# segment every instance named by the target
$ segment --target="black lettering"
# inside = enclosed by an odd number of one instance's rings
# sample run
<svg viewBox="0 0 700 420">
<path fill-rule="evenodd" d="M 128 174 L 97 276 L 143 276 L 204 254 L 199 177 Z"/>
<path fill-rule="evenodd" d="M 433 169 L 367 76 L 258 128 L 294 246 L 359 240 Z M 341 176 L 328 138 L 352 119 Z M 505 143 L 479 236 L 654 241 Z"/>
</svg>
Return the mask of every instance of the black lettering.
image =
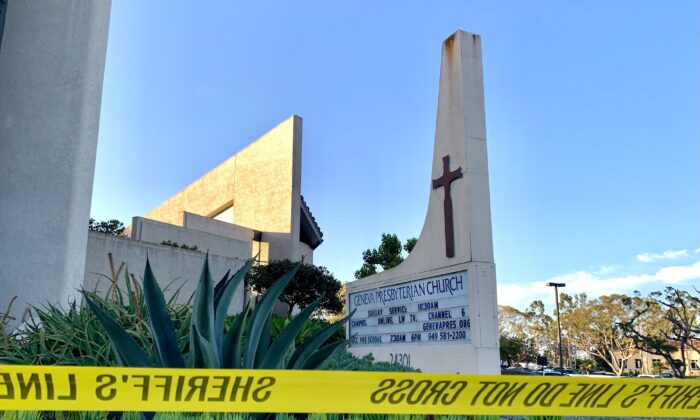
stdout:
<svg viewBox="0 0 700 420">
<path fill-rule="evenodd" d="M 402 402 L 406 395 L 404 392 L 405 391 L 413 386 L 414 381 L 410 379 L 406 379 L 401 381 L 397 385 L 397 389 L 392 392 L 389 396 L 389 403 L 394 404 L 398 404 Z"/>
<path fill-rule="evenodd" d="M 97 386 L 95 390 L 95 395 L 99 400 L 104 401 L 110 401 L 115 398 L 117 393 L 116 389 L 111 386 L 117 382 L 116 376 L 107 374 L 101 374 L 96 377 L 96 380 L 100 385 Z M 106 394 L 105 391 L 109 391 Z"/>
<path fill-rule="evenodd" d="M 597 407 L 602 408 L 608 408 L 611 401 L 623 390 L 627 387 L 627 385 L 623 385 L 603 404 L 598 404 Z"/>
<path fill-rule="evenodd" d="M 141 383 L 139 384 L 134 384 L 134 387 L 141 388 L 142 390 L 141 400 L 144 401 L 148 401 L 148 396 L 150 380 L 150 376 L 148 375 L 133 375 L 132 378 L 137 379 L 141 379 Z"/>
<path fill-rule="evenodd" d="M 664 395 L 664 401 L 661 405 L 660 408 L 665 408 L 666 405 L 672 397 L 676 397 L 676 396 L 681 389 L 683 389 L 683 385 L 674 385 L 670 387 L 675 389 L 674 393 Z"/>
<path fill-rule="evenodd" d="M 519 383 L 513 383 L 510 389 L 506 390 L 503 394 L 499 403 L 499 406 L 503 406 L 505 403 L 508 407 L 512 405 L 516 396 L 526 387 L 527 383 L 517 384 Z M 507 405 L 506 403 L 507 400 Z"/>
<path fill-rule="evenodd" d="M 157 380 L 163 379 L 165 383 L 161 384 L 155 383 L 153 387 L 159 388 L 163 388 L 163 401 L 170 401 L 170 393 L 172 382 L 172 376 L 168 375 L 154 375 L 152 379 Z"/>
<path fill-rule="evenodd" d="M 426 311 L 434 309 L 438 309 L 438 303 L 437 301 L 434 301 L 430 302 L 426 302 L 418 303 L 418 310 L 421 311 Z"/>
<path fill-rule="evenodd" d="M 29 376 L 29 380 L 25 382 L 24 374 L 18 373 L 17 375 L 18 385 L 20 392 L 20 399 L 27 399 L 33 386 L 34 390 L 35 399 L 41 399 L 42 395 L 41 385 L 40 381 L 39 374 L 34 373 Z"/>
<path fill-rule="evenodd" d="M 461 392 L 465 389 L 467 385 L 467 381 L 456 381 L 448 388 L 451 390 L 457 388 L 453 394 L 451 399 L 447 399 L 448 395 L 443 395 L 442 399 L 441 401 L 443 405 L 450 405 L 454 403 L 457 399 Z"/>
<path fill-rule="evenodd" d="M 539 400 L 541 396 L 544 392 L 548 391 L 552 384 L 546 383 L 539 383 L 525 398 L 523 404 L 528 407 L 535 405 Z"/>
<path fill-rule="evenodd" d="M 413 388 L 408 394 L 406 400 L 408 404 L 414 405 L 421 401 L 421 400 L 432 384 L 432 381 L 428 380 L 420 380 L 415 384 Z M 424 384 L 423 388 L 417 396 L 415 395 L 416 391 L 420 389 Z"/>
<path fill-rule="evenodd" d="M 605 388 L 611 385 L 601 384 L 596 385 L 591 383 L 591 386 L 584 391 L 576 404 L 576 407 L 580 407 L 583 402 L 583 407 L 588 407 L 593 406 L 599 395 Z M 592 398 L 595 400 L 591 403 Z"/>
<path fill-rule="evenodd" d="M 697 409 L 700 404 L 700 398 L 695 398 L 697 399 L 697 403 L 696 401 L 695 405 L 688 407 L 688 409 L 693 410 Z M 692 397 L 696 397 L 700 392 L 695 392 Z M 684 409 L 686 408 L 686 404 L 684 404 Z M 698 390 L 697 387 L 696 390 Z"/>
<path fill-rule="evenodd" d="M 215 401 L 220 402 L 225 401 L 225 396 L 229 382 L 230 382 L 230 376 L 213 376 L 212 379 L 217 380 L 223 380 L 221 385 L 212 384 L 210 388 L 220 389 L 219 396 L 217 397 L 211 397 L 206 400 L 211 401 Z"/>
<path fill-rule="evenodd" d="M 237 401 L 246 402 L 253 382 L 253 377 L 247 377 L 245 385 L 241 385 L 241 377 L 237 376 L 231 389 L 229 401 Z M 242 394 L 240 399 L 238 399 L 238 393 L 239 389 L 242 389 Z"/>
<path fill-rule="evenodd" d="M 267 389 L 271 387 L 276 383 L 276 379 L 273 377 L 263 377 L 259 379 L 257 385 L 261 385 L 253 391 L 252 396 L 253 400 L 257 402 L 265 402 L 270 397 L 272 392 L 271 390 L 265 391 Z"/>
<path fill-rule="evenodd" d="M 609 384 L 605 386 L 605 387 L 593 400 L 591 406 L 595 406 L 603 395 L 607 394 L 607 392 L 611 389 L 613 385 L 611 384 Z"/>
<path fill-rule="evenodd" d="M 47 400 L 53 400 L 54 398 L 54 388 L 52 375 L 48 373 L 47 372 L 44 376 L 47 390 L 46 395 L 47 393 Z"/>
<path fill-rule="evenodd" d="M 658 388 L 662 389 L 662 391 L 656 394 L 650 394 L 652 397 L 647 405 L 647 408 L 651 408 L 655 402 L 657 398 L 665 393 L 665 391 L 670 387 L 667 385 L 659 385 Z"/>
<path fill-rule="evenodd" d="M 426 404 L 430 398 L 433 398 L 433 405 L 437 404 L 439 398 L 447 388 L 451 381 L 436 381 L 430 390 L 430 392 L 425 398 L 421 404 Z"/>
<path fill-rule="evenodd" d="M 698 408 L 698 405 L 700 405 L 700 398 L 697 398 L 695 399 L 699 401 L 697 402 L 696 402 L 694 406 L 690 407 L 687 408 L 690 410 L 694 410 Z M 683 409 L 685 409 L 685 406 L 683 406 Z"/>
<path fill-rule="evenodd" d="M 577 383 L 576 386 L 580 387 L 581 388 L 577 391 L 573 392 L 568 392 L 571 397 L 569 401 L 565 403 L 560 404 L 561 407 L 571 407 L 578 396 L 583 391 L 589 386 L 589 384 L 581 383 Z"/>
<path fill-rule="evenodd" d="M 0 399 L 14 399 L 14 386 L 12 382 L 11 377 L 9 373 L 0 373 L 0 378 L 3 378 L 0 381 L 0 387 L 4 386 L 6 390 L 5 394 L 0 394 Z"/>
<path fill-rule="evenodd" d="M 75 374 L 68 374 L 69 386 L 69 394 L 63 396 L 59 395 L 57 400 L 76 400 L 77 395 L 77 391 Z"/>
<path fill-rule="evenodd" d="M 192 376 L 188 382 L 189 390 L 184 400 L 187 401 L 191 401 L 195 393 L 195 392 L 199 391 L 199 395 L 196 399 L 201 402 L 204 401 L 206 389 L 208 383 L 209 377 L 207 376 Z"/>
<path fill-rule="evenodd" d="M 483 382 L 483 381 L 479 383 L 482 385 L 473 398 L 471 402 L 472 407 L 476 403 L 482 392 L 491 385 L 495 384 L 497 382 Z"/>
<path fill-rule="evenodd" d="M 484 405 L 491 406 L 495 404 L 499 399 L 501 395 L 510 385 L 506 382 L 499 382 L 494 385 L 485 396 L 483 400 Z"/>
<path fill-rule="evenodd" d="M 182 401 L 182 393 L 184 389 L 184 387 L 185 377 L 181 376 L 178 376 L 177 381 L 176 390 L 175 401 Z"/>
<path fill-rule="evenodd" d="M 684 386 L 683 391 L 677 394 L 668 405 L 668 408 L 671 409 L 676 405 L 677 400 L 684 398 L 687 394 L 692 388 L 692 386 Z"/>
<path fill-rule="evenodd" d="M 700 386 L 690 387 L 688 393 L 676 402 L 674 404 L 672 408 L 677 409 L 681 404 L 682 402 L 683 407 L 682 407 L 684 410 L 692 398 L 699 394 L 700 394 Z"/>
<path fill-rule="evenodd" d="M 637 399 L 633 397 L 635 397 L 646 392 L 649 387 L 648 385 L 641 385 L 636 388 L 632 394 L 623 399 L 623 400 L 620 404 L 622 408 L 628 408 L 633 405 L 636 401 Z"/>
<path fill-rule="evenodd" d="M 393 379 L 384 379 L 378 384 L 379 388 L 371 394 L 370 399 L 372 403 L 376 404 L 380 404 L 386 399 L 387 395 L 386 391 L 394 386 L 397 382 Z M 380 396 L 377 394 L 384 393 Z"/>
<path fill-rule="evenodd" d="M 569 385 L 565 383 L 557 383 L 552 386 L 543 397 L 540 401 L 540 406 L 545 407 L 550 407 L 554 401 L 563 390 Z"/>
</svg>

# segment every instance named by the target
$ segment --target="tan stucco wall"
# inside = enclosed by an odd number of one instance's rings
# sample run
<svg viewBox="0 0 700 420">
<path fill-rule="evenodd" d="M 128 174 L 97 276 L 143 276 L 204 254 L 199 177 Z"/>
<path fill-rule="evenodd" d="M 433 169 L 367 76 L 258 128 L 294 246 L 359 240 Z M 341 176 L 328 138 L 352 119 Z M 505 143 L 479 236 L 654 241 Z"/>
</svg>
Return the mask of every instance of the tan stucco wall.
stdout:
<svg viewBox="0 0 700 420">
<path fill-rule="evenodd" d="M 208 217 L 213 216 L 233 203 L 233 223 L 254 230 L 287 234 L 281 239 L 289 254 L 286 258 L 295 259 L 300 258 L 298 245 L 300 210 L 302 119 L 297 116 L 292 116 L 274 128 L 206 174 L 145 215 L 146 218 L 182 226 L 184 211 Z"/>
<path fill-rule="evenodd" d="M 666 367 L 667 362 L 662 356 L 656 355 L 642 351 L 635 351 L 630 358 L 626 360 L 626 368 L 625 372 L 637 372 L 641 374 L 655 374 L 653 362 L 656 359 L 660 361 L 664 367 L 660 370 L 663 372 L 670 372 L 671 370 L 667 365 Z M 691 349 L 686 349 L 686 361 L 688 365 L 685 372 L 686 376 L 700 376 L 700 369 L 692 369 L 690 365 L 692 361 L 700 361 L 700 354 Z M 642 368 L 637 368 L 634 361 L 638 359 L 642 361 Z M 674 359 L 681 359 L 680 351 L 676 351 L 673 355 Z M 614 352 L 617 359 L 621 359 L 621 354 L 619 350 L 615 350 Z"/>
</svg>

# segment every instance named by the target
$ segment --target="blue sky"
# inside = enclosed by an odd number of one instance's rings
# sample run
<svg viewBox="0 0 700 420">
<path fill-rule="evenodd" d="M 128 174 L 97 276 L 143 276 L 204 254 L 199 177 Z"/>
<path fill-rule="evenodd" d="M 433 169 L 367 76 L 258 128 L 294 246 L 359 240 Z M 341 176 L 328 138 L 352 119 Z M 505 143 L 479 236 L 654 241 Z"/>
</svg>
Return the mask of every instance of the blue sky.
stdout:
<svg viewBox="0 0 700 420">
<path fill-rule="evenodd" d="M 549 299 L 552 292 L 542 285 L 553 278 L 569 282 L 569 292 L 608 293 L 700 284 L 700 5 L 697 1 L 652 2 L 648 1 L 524 2 L 462 1 L 447 2 L 377 1 L 331 2 L 179 2 L 122 0 L 113 2 L 92 210 L 97 220 L 117 218 L 128 223 L 133 215 L 142 215 L 293 113 L 304 118 L 302 191 L 324 233 L 325 242 L 315 251 L 315 263 L 328 267 L 338 278 L 349 281 L 360 264 L 363 249 L 377 246 L 382 232 L 395 233 L 402 239 L 420 234 L 427 204 L 436 113 L 441 42 L 458 28 L 482 35 L 494 243 L 500 302 L 523 307 L 536 298 Z"/>
</svg>

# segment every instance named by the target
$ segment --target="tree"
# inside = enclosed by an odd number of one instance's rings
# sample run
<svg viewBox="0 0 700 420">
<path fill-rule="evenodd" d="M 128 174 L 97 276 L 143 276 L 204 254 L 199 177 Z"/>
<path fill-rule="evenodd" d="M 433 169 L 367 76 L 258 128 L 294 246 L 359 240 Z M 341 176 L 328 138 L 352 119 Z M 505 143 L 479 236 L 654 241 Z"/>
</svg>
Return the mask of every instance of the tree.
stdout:
<svg viewBox="0 0 700 420">
<path fill-rule="evenodd" d="M 125 229 L 124 224 L 120 221 L 116 219 L 112 219 L 107 221 L 96 222 L 94 218 L 90 218 L 88 227 L 89 231 L 93 231 L 110 235 L 115 236 L 122 236 Z"/>
<path fill-rule="evenodd" d="M 633 316 L 633 312 L 625 303 L 630 297 L 615 294 L 590 300 L 585 293 L 572 296 L 562 293 L 560 299 L 562 324 L 571 343 L 591 356 L 601 359 L 618 376 L 622 374 L 625 368 L 625 363 L 634 353 L 634 341 L 627 337 L 619 324 L 628 321 Z"/>
<path fill-rule="evenodd" d="M 629 338 L 633 340 L 636 348 L 642 351 L 663 357 L 675 376 L 681 378 L 685 377 L 687 362 L 687 351 L 691 349 L 700 352 L 700 299 L 685 291 L 679 290 L 668 286 L 663 292 L 652 292 L 644 300 L 638 295 L 633 299 L 628 299 L 626 303 L 634 311 L 634 315 L 627 321 L 619 324 L 622 329 Z M 680 354 L 680 359 L 676 359 L 676 353 Z"/>
<path fill-rule="evenodd" d="M 326 296 L 319 308 L 333 314 L 342 311 L 343 307 L 338 295 L 342 284 L 324 267 L 302 263 L 294 278 L 285 289 L 279 299 L 289 306 L 288 315 L 291 315 L 294 306 L 298 305 L 301 310 L 322 296 Z M 253 266 L 246 276 L 246 284 L 259 293 L 264 293 L 281 277 L 292 269 L 296 263 L 286 260 L 271 261 L 268 265 Z"/>
<path fill-rule="evenodd" d="M 513 337 L 523 339 L 530 337 L 527 331 L 527 326 L 528 320 L 526 314 L 515 308 L 510 306 L 500 305 L 498 308 L 499 332 L 501 336 Z"/>
<path fill-rule="evenodd" d="M 533 301 L 525 312 L 509 306 L 499 306 L 499 330 L 501 347 L 505 346 L 500 359 L 508 361 L 509 366 L 514 362 L 535 362 L 538 353 L 547 354 L 551 357 L 557 344 L 554 319 L 544 313 L 544 304 L 540 301 Z"/>
<path fill-rule="evenodd" d="M 511 337 L 504 335 L 500 335 L 499 342 L 500 359 L 507 362 L 509 368 L 511 366 L 517 362 L 536 362 L 537 352 L 535 348 L 534 340 L 530 339 L 523 339 L 515 337 Z"/>
<path fill-rule="evenodd" d="M 506 361 L 509 367 L 515 362 L 535 362 L 538 352 L 537 344 L 533 336 L 529 334 L 528 327 L 529 319 L 527 314 L 515 308 L 508 306 L 499 306 L 499 330 L 500 356 L 501 360 Z"/>
<path fill-rule="evenodd" d="M 368 249 L 363 252 L 363 264 L 359 270 L 355 272 L 355 278 L 360 279 L 377 273 L 377 266 L 380 266 L 383 270 L 387 270 L 400 264 L 404 259 L 402 252 L 403 249 L 409 254 L 417 242 L 417 238 L 409 238 L 403 245 L 396 234 L 388 234 L 384 233 L 381 237 L 381 242 L 378 248 L 374 249 Z"/>
<path fill-rule="evenodd" d="M 546 314 L 543 302 L 539 300 L 534 300 L 524 313 L 526 321 L 526 326 L 528 333 L 535 343 L 536 349 L 542 354 L 548 357 L 549 360 L 554 360 L 556 355 L 558 360 L 558 347 L 557 324 L 554 318 Z"/>
<path fill-rule="evenodd" d="M 518 361 L 520 355 L 525 347 L 524 342 L 518 338 L 501 335 L 499 338 L 499 345 L 500 359 L 507 362 L 508 367 L 512 366 L 514 362 Z"/>
<path fill-rule="evenodd" d="M 403 248 L 406 252 L 410 254 L 410 253 L 413 249 L 415 246 L 417 242 L 417 238 L 413 237 L 407 239 L 405 244 L 404 244 Z"/>
</svg>

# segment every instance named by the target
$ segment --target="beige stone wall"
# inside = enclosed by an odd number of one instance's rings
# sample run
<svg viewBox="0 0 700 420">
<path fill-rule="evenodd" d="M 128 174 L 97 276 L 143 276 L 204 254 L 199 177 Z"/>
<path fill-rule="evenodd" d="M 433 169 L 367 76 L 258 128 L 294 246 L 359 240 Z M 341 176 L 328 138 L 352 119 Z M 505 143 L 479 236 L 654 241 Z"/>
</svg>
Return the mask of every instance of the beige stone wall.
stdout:
<svg viewBox="0 0 700 420">
<path fill-rule="evenodd" d="M 200 178 L 145 215 L 146 218 L 182 226 L 184 211 L 211 218 L 233 203 L 233 224 L 260 231 L 286 234 L 281 238 L 283 247 L 289 255 L 285 258 L 300 259 L 298 246 L 300 209 L 302 119 L 297 116 L 292 116 Z"/>
</svg>

